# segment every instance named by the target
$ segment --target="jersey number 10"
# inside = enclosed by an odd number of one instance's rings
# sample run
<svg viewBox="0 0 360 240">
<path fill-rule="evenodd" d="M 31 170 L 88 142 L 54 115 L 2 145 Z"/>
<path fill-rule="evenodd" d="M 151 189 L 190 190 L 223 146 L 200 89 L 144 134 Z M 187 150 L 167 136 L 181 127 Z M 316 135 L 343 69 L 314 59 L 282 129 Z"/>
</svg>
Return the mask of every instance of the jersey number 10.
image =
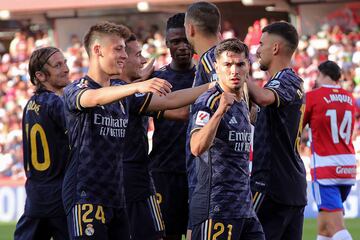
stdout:
<svg viewBox="0 0 360 240">
<path fill-rule="evenodd" d="M 334 143 L 335 144 L 339 143 L 339 135 L 344 141 L 345 139 L 346 144 L 349 144 L 351 136 L 352 115 L 352 111 L 346 110 L 343 118 L 341 122 L 340 127 L 338 127 L 337 113 L 335 109 L 330 109 L 326 111 L 326 116 L 330 117 L 330 121 L 331 129 L 332 139 Z"/>
</svg>

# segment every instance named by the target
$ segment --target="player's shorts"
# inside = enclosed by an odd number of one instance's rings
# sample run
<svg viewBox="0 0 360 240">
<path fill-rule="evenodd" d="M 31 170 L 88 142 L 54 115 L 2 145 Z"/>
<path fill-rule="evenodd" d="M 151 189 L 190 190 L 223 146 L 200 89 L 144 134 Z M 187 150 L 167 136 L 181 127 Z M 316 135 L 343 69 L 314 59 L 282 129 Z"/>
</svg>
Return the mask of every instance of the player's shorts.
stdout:
<svg viewBox="0 0 360 240">
<path fill-rule="evenodd" d="M 186 234 L 188 217 L 188 187 L 186 174 L 167 173 L 159 172 L 152 172 L 152 175 L 156 189 L 157 193 L 157 197 L 162 211 L 165 224 L 166 228 L 166 235 L 179 235 Z"/>
<path fill-rule="evenodd" d="M 67 226 L 66 217 L 42 218 L 37 218 L 29 217 L 22 215 L 17 224 L 16 229 L 14 235 L 14 240 L 48 240 L 52 237 L 55 240 L 64 240 L 69 239 L 69 235 Z"/>
<path fill-rule="evenodd" d="M 329 212 L 342 211 L 344 210 L 343 203 L 347 198 L 351 190 L 352 185 L 322 185 L 317 182 L 313 182 L 312 185 L 313 195 L 319 211 L 325 211 Z"/>
<path fill-rule="evenodd" d="M 127 210 L 129 218 L 131 240 L 143 240 L 145 239 L 150 240 L 156 240 L 164 237 L 165 233 L 165 225 L 163 220 L 161 211 L 155 195 L 153 195 L 148 198 L 142 201 L 127 202 Z"/>
<path fill-rule="evenodd" d="M 201 223 L 197 224 L 192 227 L 192 231 L 191 240 L 210 240 L 214 239 L 221 240 L 229 240 L 227 239 L 236 240 L 265 240 L 264 232 L 260 223 L 256 216 L 251 218 L 245 218 L 221 220 L 213 219 L 209 219 Z"/>
<path fill-rule="evenodd" d="M 253 195 L 253 203 L 254 209 L 263 228 L 265 235 L 265 239 L 280 240 L 302 240 L 302 235 L 304 216 L 304 206 L 292 206 L 284 205 L 274 201 L 267 195 L 256 191 Z"/>
<path fill-rule="evenodd" d="M 108 240 L 117 239 L 128 240 L 130 239 L 128 217 L 125 208 L 118 208 L 120 209 L 105 207 L 98 205 L 87 203 L 85 204 L 76 204 L 67 215 L 68 225 L 70 236 L 72 240 L 84 239 L 99 240 Z"/>
</svg>

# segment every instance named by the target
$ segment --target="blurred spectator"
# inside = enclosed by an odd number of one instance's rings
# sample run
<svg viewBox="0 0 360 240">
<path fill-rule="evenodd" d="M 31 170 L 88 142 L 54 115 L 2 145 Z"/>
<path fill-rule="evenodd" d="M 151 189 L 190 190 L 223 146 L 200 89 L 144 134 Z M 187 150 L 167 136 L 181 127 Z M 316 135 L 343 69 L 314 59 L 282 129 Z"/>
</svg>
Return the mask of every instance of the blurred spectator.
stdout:
<svg viewBox="0 0 360 240">
<path fill-rule="evenodd" d="M 227 39 L 236 37 L 236 35 L 234 29 L 232 27 L 231 23 L 229 21 L 225 20 L 223 23 L 222 33 L 222 37 L 223 39 Z"/>
</svg>

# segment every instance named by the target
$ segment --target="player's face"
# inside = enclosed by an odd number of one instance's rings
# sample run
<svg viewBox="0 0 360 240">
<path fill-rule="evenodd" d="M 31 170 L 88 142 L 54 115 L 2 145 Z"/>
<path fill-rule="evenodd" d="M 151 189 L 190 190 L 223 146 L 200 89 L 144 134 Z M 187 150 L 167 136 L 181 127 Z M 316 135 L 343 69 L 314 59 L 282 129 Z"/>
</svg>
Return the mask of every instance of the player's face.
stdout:
<svg viewBox="0 0 360 240">
<path fill-rule="evenodd" d="M 125 65 L 125 62 L 128 57 L 125 50 L 125 44 L 124 39 L 118 36 L 114 35 L 108 35 L 110 36 L 105 36 L 101 39 L 101 43 L 99 47 L 99 63 L 101 70 L 110 76 L 117 75 L 121 74 Z"/>
<path fill-rule="evenodd" d="M 135 80 L 141 78 L 141 72 L 143 67 L 146 62 L 146 59 L 142 56 L 141 52 L 142 50 L 140 44 L 136 40 L 127 43 L 127 51 L 128 57 L 125 64 L 124 70 L 127 77 L 131 80 Z"/>
<path fill-rule="evenodd" d="M 66 63 L 66 60 L 61 52 L 57 52 L 51 56 L 48 60 L 45 66 L 49 75 L 48 75 L 46 79 L 43 83 L 46 88 L 49 88 L 49 90 L 59 90 L 66 86 L 66 85 L 70 83 L 69 76 L 69 69 Z"/>
<path fill-rule="evenodd" d="M 246 76 L 249 72 L 249 62 L 246 58 L 244 53 L 236 53 L 228 51 L 224 51 L 216 60 L 215 69 L 221 86 L 223 87 L 225 91 L 230 92 L 237 92 L 243 85 L 246 79 Z"/>
<path fill-rule="evenodd" d="M 169 28 L 167 32 L 167 36 L 166 44 L 170 51 L 172 59 L 179 65 L 188 65 L 191 63 L 193 52 L 191 46 L 187 40 L 185 32 L 185 28 Z"/>
<path fill-rule="evenodd" d="M 272 60 L 272 56 L 273 40 L 271 35 L 270 35 L 266 32 L 264 32 L 261 37 L 260 41 L 260 45 L 257 50 L 256 54 L 258 59 L 259 59 L 260 69 L 264 71 L 267 71 L 269 67 Z"/>
</svg>

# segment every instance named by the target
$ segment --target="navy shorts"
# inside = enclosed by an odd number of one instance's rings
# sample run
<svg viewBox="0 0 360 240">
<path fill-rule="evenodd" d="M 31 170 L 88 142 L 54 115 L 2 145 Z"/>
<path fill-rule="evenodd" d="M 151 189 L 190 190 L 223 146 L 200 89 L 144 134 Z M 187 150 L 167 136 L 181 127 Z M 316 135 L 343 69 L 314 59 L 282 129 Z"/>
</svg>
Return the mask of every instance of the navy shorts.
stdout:
<svg viewBox="0 0 360 240">
<path fill-rule="evenodd" d="M 209 219 L 199 224 L 194 225 L 192 228 L 191 240 L 210 240 L 214 239 L 219 240 L 229 240 L 227 239 L 236 240 L 265 240 L 264 232 L 260 223 L 256 216 L 251 218 L 227 219 Z"/>
<path fill-rule="evenodd" d="M 164 233 L 165 227 L 160 208 L 155 195 L 153 195 L 142 201 L 127 202 L 127 210 L 129 218 L 131 240 L 143 240 L 145 239 L 150 240 L 156 240 L 164 237 L 165 231 Z"/>
<path fill-rule="evenodd" d="M 39 218 L 29 217 L 22 215 L 17 224 L 16 229 L 14 235 L 14 240 L 48 240 L 52 237 L 55 240 L 69 239 L 69 236 L 67 226 L 66 217 L 43 218 Z"/>
<path fill-rule="evenodd" d="M 313 182 L 312 185 L 313 195 L 319 211 L 325 211 L 329 212 L 340 211 L 344 211 L 343 203 L 347 198 L 351 190 L 352 185 L 322 185 L 316 182 Z"/>
<path fill-rule="evenodd" d="M 126 213 L 125 208 L 118 208 L 120 209 L 105 207 L 98 205 L 87 203 L 85 204 L 76 204 L 67 215 L 68 227 L 70 234 L 71 239 L 76 240 L 80 239 L 103 240 L 110 240 L 115 239 L 128 240 L 130 239 L 128 218 Z"/>
<path fill-rule="evenodd" d="M 304 216 L 304 206 L 292 206 L 284 205 L 274 201 L 267 195 L 256 191 L 253 195 L 253 205 L 264 231 L 266 239 L 279 240 L 301 240 L 302 236 Z"/>
<path fill-rule="evenodd" d="M 166 228 L 166 235 L 179 235 L 186 234 L 188 218 L 188 187 L 186 174 L 167 173 L 159 172 L 152 172 L 152 175 L 156 189 L 157 193 L 157 197 L 162 211 L 165 224 Z"/>
</svg>

